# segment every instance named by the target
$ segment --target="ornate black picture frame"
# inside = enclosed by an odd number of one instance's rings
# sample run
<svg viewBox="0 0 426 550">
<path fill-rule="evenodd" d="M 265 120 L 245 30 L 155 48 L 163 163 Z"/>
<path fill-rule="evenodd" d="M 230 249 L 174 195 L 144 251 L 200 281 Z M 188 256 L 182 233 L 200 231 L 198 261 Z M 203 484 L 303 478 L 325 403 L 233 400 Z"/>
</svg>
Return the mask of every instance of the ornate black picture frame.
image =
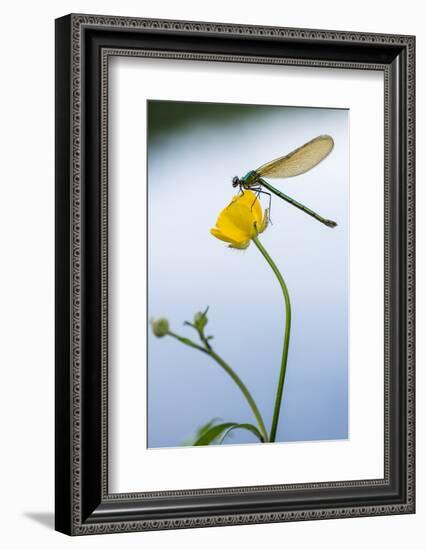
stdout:
<svg viewBox="0 0 426 550">
<path fill-rule="evenodd" d="M 134 531 L 415 513 L 414 425 L 414 300 L 415 38 L 407 36 L 177 21 L 72 14 L 56 20 L 56 530 L 71 535 L 78 535 Z M 108 491 L 108 460 L 107 291 L 107 195 L 108 191 L 107 146 L 108 101 L 107 90 L 108 58 L 116 55 L 159 58 L 257 63 L 383 71 L 385 84 L 384 113 L 385 124 L 384 157 L 385 256 L 384 291 L 385 301 L 384 478 L 371 480 L 144 493 L 112 494 Z"/>
</svg>

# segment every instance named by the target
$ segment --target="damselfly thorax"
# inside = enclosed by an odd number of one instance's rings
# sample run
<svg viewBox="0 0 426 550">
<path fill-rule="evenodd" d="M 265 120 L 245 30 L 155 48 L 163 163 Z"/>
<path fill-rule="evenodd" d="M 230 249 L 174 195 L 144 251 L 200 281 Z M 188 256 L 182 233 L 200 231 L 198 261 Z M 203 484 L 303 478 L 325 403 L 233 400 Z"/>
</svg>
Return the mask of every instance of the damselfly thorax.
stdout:
<svg viewBox="0 0 426 550">
<path fill-rule="evenodd" d="M 241 190 L 248 189 L 258 193 L 264 193 L 270 196 L 271 193 L 279 197 L 329 227 L 336 227 L 337 223 L 321 216 L 309 208 L 283 193 L 274 187 L 263 178 L 287 178 L 297 176 L 306 172 L 312 169 L 330 154 L 334 146 L 334 142 L 331 136 L 325 135 L 321 135 L 306 143 L 300 147 L 288 154 L 271 161 L 254 170 L 249 171 L 244 177 L 240 178 L 235 176 L 232 181 L 233 187 L 240 187 Z"/>
</svg>

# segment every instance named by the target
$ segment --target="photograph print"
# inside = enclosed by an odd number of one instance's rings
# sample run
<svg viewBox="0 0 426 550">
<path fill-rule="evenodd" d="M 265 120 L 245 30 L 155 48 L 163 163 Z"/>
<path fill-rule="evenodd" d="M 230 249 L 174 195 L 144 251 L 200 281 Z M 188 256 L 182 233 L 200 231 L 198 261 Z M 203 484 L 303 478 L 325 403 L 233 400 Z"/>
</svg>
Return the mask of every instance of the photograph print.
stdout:
<svg viewBox="0 0 426 550">
<path fill-rule="evenodd" d="M 348 439 L 349 340 L 349 109 L 169 101 L 147 100 L 148 213 L 148 285 L 147 448 L 218 446 L 248 444 L 287 444 Z"/>
</svg>

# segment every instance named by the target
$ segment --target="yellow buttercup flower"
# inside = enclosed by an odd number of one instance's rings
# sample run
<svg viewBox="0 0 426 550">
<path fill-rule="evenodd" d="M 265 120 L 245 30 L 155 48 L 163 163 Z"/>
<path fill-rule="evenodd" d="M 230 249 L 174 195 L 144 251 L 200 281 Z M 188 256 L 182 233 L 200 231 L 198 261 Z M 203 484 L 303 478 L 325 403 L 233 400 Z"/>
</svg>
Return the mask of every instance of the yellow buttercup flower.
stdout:
<svg viewBox="0 0 426 550">
<path fill-rule="evenodd" d="M 268 211 L 262 212 L 262 208 L 259 201 L 253 192 L 249 190 L 246 190 L 241 194 L 234 196 L 230 204 L 222 210 L 216 222 L 216 226 L 210 230 L 211 234 L 217 238 L 228 243 L 230 247 L 234 248 L 243 249 L 247 248 L 252 238 L 257 236 L 266 229 L 268 221 Z"/>
</svg>

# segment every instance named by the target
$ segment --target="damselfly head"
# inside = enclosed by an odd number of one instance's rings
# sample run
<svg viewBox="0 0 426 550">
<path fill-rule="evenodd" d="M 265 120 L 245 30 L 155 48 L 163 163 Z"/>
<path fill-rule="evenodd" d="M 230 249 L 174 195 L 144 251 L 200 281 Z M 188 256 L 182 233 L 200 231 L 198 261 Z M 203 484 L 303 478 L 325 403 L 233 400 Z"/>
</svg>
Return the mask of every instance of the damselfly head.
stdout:
<svg viewBox="0 0 426 550">
<path fill-rule="evenodd" d="M 234 176 L 232 180 L 232 186 L 235 188 L 241 184 L 241 182 L 239 178 L 237 177 L 239 176 Z"/>
</svg>

